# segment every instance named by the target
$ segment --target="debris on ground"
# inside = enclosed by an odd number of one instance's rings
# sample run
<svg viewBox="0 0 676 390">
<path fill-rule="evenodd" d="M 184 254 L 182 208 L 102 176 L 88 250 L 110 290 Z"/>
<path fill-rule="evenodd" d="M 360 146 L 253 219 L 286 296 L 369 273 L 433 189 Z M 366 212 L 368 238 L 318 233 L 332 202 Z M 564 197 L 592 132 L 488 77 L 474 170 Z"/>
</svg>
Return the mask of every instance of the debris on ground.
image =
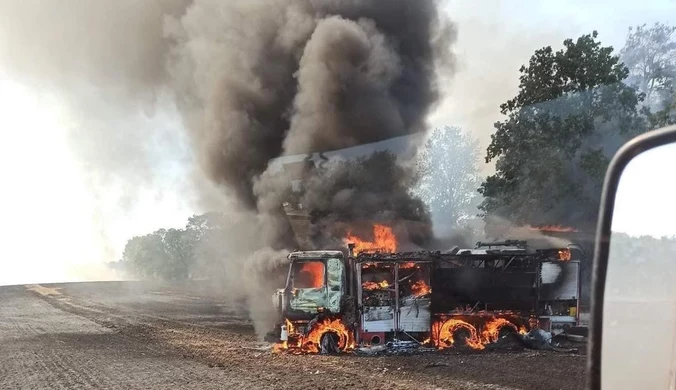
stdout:
<svg viewBox="0 0 676 390">
<path fill-rule="evenodd" d="M 384 345 L 380 345 L 361 347 L 355 350 L 355 354 L 369 355 L 371 356 L 384 354 L 385 355 L 403 355 L 426 352 L 436 351 L 436 348 L 426 347 L 415 341 L 392 340 Z"/>
<path fill-rule="evenodd" d="M 521 339 L 524 345 L 529 348 L 539 350 L 551 350 L 552 348 L 551 342 L 552 338 L 552 334 L 541 329 L 537 328 L 523 335 Z"/>
</svg>

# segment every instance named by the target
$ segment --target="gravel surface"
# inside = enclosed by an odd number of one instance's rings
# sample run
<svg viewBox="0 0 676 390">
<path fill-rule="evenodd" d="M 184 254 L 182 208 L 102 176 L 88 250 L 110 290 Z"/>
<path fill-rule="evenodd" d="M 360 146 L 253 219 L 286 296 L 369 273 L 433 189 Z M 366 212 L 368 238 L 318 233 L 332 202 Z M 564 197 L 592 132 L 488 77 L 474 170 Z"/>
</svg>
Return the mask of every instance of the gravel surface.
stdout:
<svg viewBox="0 0 676 390">
<path fill-rule="evenodd" d="M 268 344 L 259 342 L 243 307 L 229 302 L 206 283 L 167 284 L 131 282 L 107 282 L 28 286 L 0 287 L 0 389 L 91 389 L 199 389 L 222 388 L 265 389 L 342 389 L 350 387 L 380 389 L 583 389 L 584 356 L 577 354 L 520 350 L 470 352 L 448 351 L 409 356 L 368 357 L 351 355 L 331 356 L 299 356 L 271 353 Z"/>
</svg>

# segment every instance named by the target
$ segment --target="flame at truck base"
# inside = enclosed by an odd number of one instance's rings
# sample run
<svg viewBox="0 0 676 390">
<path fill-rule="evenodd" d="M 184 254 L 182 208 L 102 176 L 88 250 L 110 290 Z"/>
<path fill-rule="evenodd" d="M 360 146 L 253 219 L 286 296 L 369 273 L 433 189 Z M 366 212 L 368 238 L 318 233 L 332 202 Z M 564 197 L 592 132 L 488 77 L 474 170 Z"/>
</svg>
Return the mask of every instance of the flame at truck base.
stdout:
<svg viewBox="0 0 676 390">
<path fill-rule="evenodd" d="M 277 353 L 286 351 L 295 354 L 315 354 L 321 352 L 321 340 L 324 335 L 330 333 L 336 336 L 338 349 L 342 352 L 347 352 L 353 350 L 355 346 L 354 332 L 349 329 L 340 318 L 327 318 L 316 321 L 309 331 L 302 333 L 298 332 L 291 322 L 287 319 L 285 323 L 287 327 L 288 335 L 288 340 L 276 343 L 273 347 L 273 352 Z"/>
<path fill-rule="evenodd" d="M 456 317 L 442 318 L 434 322 L 432 326 L 432 336 L 430 341 L 439 349 L 445 349 L 455 346 L 456 338 L 460 338 L 464 336 L 463 340 L 465 345 L 476 350 L 481 350 L 485 349 L 486 345 L 496 342 L 500 337 L 501 332 L 506 326 L 512 332 L 523 334 L 527 333 L 527 329 L 524 325 L 518 326 L 508 319 L 501 317 L 488 317 L 480 315 L 471 315 L 472 321 Z"/>
</svg>

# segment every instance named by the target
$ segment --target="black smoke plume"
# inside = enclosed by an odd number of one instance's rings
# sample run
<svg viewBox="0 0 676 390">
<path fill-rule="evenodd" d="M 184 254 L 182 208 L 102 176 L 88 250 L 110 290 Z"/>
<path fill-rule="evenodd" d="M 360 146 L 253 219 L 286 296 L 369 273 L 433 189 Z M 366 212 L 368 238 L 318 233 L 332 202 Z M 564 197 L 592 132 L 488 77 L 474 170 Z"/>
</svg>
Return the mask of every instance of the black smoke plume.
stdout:
<svg viewBox="0 0 676 390">
<path fill-rule="evenodd" d="M 269 161 L 277 157 L 335 150 L 423 131 L 427 114 L 439 97 L 436 79 L 438 71 L 452 64 L 449 47 L 455 35 L 451 27 L 440 15 L 435 1 L 414 2 L 406 0 L 380 2 L 340 0 L 248 1 L 222 2 L 196 1 L 181 18 L 168 23 L 168 36 L 176 42 L 170 57 L 170 71 L 181 97 L 181 106 L 202 167 L 213 181 L 231 190 L 245 207 L 273 217 L 278 215 L 288 194 L 289 178 L 267 170 Z M 393 219 L 412 216 L 415 220 L 429 222 L 429 217 L 409 194 L 404 177 L 393 167 L 371 171 L 366 167 L 341 166 L 354 176 L 361 171 L 365 180 L 379 174 L 390 186 L 379 191 L 370 191 L 372 183 L 358 179 L 326 182 L 306 174 L 305 199 L 312 206 L 321 204 L 320 213 L 331 215 L 334 210 L 343 216 L 354 216 L 345 207 L 356 211 L 368 204 L 370 208 Z M 330 177 L 340 176 L 334 167 Z"/>
</svg>

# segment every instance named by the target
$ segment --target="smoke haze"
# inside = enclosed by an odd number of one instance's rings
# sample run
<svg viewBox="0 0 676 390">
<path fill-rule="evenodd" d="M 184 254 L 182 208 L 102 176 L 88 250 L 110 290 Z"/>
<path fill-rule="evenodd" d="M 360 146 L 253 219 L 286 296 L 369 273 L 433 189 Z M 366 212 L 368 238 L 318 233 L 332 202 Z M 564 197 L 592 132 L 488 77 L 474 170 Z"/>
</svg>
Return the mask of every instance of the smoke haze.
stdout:
<svg viewBox="0 0 676 390">
<path fill-rule="evenodd" d="M 184 195 L 182 202 L 221 209 L 250 210 L 246 221 L 269 232 L 228 244 L 243 247 L 258 258 L 293 245 L 281 204 L 288 192 L 290 181 L 266 171 L 270 160 L 282 156 L 329 151 L 424 131 L 428 114 L 440 97 L 436 75 L 452 72 L 454 63 L 450 48 L 456 36 L 452 25 L 439 15 L 436 2 L 389 1 L 387 5 L 351 0 L 250 1 L 172 0 L 97 2 L 73 0 L 66 4 L 33 0 L 22 2 L 4 0 L 0 2 L 0 64 L 8 76 L 35 89 L 56 93 L 71 114 L 67 138 L 96 200 L 117 193 L 116 210 L 132 209 L 141 190 L 159 188 Z M 407 190 L 408 176 L 395 168 L 379 173 L 395 175 L 382 180 L 392 182 L 392 193 L 350 187 L 376 176 L 376 171 L 365 172 L 362 180 L 335 181 L 327 189 L 309 173 L 304 195 L 309 202 L 314 193 L 336 198 L 321 202 L 323 216 L 332 217 L 332 205 L 340 205 L 337 215 L 350 219 L 360 210 L 346 210 L 345 206 L 363 199 L 370 209 L 377 203 L 395 220 L 408 203 L 419 209 L 415 214 L 419 222 L 429 222 L 429 217 Z M 235 247 L 226 258 L 240 265 L 251 260 Z M 106 227 L 105 215 L 110 215 L 109 205 L 99 205 L 98 223 Z M 170 125 L 172 113 L 178 114 L 186 132 Z M 159 113 L 171 113 L 162 121 L 156 121 Z M 188 184 L 178 178 L 193 177 Z"/>
</svg>

